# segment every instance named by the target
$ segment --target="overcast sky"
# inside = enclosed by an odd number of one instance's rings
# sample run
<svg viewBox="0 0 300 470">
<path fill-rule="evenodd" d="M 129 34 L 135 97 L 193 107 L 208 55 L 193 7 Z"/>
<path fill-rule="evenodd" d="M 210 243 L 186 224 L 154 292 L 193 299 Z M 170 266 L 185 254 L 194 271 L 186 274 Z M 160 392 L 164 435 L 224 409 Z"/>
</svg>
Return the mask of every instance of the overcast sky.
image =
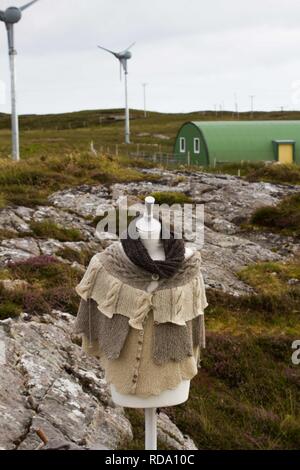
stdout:
<svg viewBox="0 0 300 470">
<path fill-rule="evenodd" d="M 16 29 L 18 96 L 20 113 L 51 113 L 90 109 L 124 107 L 124 82 L 120 83 L 118 63 L 114 57 L 98 49 L 97 44 L 116 50 L 122 50 L 134 41 L 133 57 L 129 63 L 129 94 L 131 107 L 142 109 L 143 105 L 143 82 L 148 82 L 147 97 L 149 109 L 168 112 L 184 112 L 207 109 L 234 109 L 236 95 L 240 111 L 250 110 L 250 95 L 255 95 L 254 103 L 255 109 L 266 110 L 281 109 L 300 109 L 300 0 L 253 0 L 246 2 L 238 0 L 106 0 L 42 0 L 25 12 Z M 0 112 L 9 112 L 9 81 L 6 31 L 2 22 L 0 32 Z M 13 5 L 21 6 L 26 0 L 0 0 L 0 9 Z"/>
</svg>

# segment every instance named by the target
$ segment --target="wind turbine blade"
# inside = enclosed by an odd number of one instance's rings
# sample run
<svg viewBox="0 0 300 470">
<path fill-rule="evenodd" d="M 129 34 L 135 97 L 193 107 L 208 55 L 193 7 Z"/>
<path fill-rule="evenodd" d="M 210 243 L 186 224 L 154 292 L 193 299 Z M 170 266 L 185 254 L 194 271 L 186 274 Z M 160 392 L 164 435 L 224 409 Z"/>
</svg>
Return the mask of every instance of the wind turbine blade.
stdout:
<svg viewBox="0 0 300 470">
<path fill-rule="evenodd" d="M 5 20 L 5 16 L 4 11 L 0 10 L 0 20 L 4 21 Z"/>
<path fill-rule="evenodd" d="M 131 49 L 136 43 L 136 42 L 132 43 L 126 50 L 126 51 Z"/>
<path fill-rule="evenodd" d="M 98 45 L 98 49 L 99 48 L 108 52 L 114 55 L 115 56 L 116 56 L 116 52 L 113 51 Z"/>
<path fill-rule="evenodd" d="M 32 5 L 38 1 L 40 0 L 32 0 L 32 1 L 18 8 L 22 11 L 23 11 L 28 8 Z"/>
</svg>

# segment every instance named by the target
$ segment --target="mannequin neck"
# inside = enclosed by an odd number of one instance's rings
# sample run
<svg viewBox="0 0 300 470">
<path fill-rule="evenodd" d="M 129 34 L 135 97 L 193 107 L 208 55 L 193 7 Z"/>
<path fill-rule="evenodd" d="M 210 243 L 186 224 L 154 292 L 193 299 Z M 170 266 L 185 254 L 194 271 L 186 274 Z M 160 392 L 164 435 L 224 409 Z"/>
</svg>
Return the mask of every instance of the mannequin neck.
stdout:
<svg viewBox="0 0 300 470">
<path fill-rule="evenodd" d="M 161 238 L 160 237 L 160 230 L 158 231 L 146 231 L 138 230 L 139 235 L 142 242 L 144 246 L 148 252 L 150 257 L 155 260 L 165 260 L 165 253 L 163 243 Z"/>
</svg>

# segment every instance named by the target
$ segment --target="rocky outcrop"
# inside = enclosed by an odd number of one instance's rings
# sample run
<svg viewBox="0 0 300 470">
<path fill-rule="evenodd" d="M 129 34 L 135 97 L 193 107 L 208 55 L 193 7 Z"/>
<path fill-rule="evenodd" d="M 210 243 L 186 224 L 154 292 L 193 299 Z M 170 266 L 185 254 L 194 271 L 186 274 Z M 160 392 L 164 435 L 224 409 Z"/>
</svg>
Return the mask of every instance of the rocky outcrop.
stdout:
<svg viewBox="0 0 300 470">
<path fill-rule="evenodd" d="M 160 183 L 154 183 L 146 181 L 135 183 L 113 184 L 108 188 L 102 185 L 92 187 L 84 185 L 55 193 L 49 198 L 49 206 L 40 206 L 35 209 L 23 207 L 4 209 L 0 212 L 0 227 L 18 234 L 18 238 L 0 241 L 0 266 L 12 259 L 23 259 L 44 254 L 54 255 L 64 246 L 78 251 L 85 247 L 94 252 L 101 251 L 109 242 L 109 233 L 100 240 L 90 219 L 118 205 L 123 197 L 127 196 L 131 205 L 140 197 L 156 192 L 172 191 L 183 192 L 191 196 L 194 202 L 204 206 L 204 242 L 189 243 L 193 248 L 201 250 L 203 262 L 203 273 L 207 287 L 218 288 L 236 295 L 251 291 L 251 288 L 237 278 L 236 272 L 248 264 L 262 260 L 275 261 L 299 251 L 299 245 L 290 237 L 258 232 L 249 232 L 241 231 L 240 224 L 246 220 L 255 208 L 265 205 L 274 205 L 285 196 L 300 190 L 298 186 L 263 183 L 250 183 L 235 176 L 163 171 L 157 170 L 143 170 L 147 173 L 160 174 Z M 60 242 L 54 239 L 44 240 L 30 235 L 30 221 L 40 221 L 50 219 L 65 227 L 79 229 L 85 239 L 81 242 Z M 197 232 L 203 231 L 203 226 L 197 226 Z"/>
<path fill-rule="evenodd" d="M 97 214 L 97 210 L 100 206 L 104 210 L 111 208 L 111 199 L 109 196 L 109 192 L 108 188 L 102 185 L 92 187 L 88 185 L 83 185 L 78 187 L 58 192 L 49 197 L 49 201 L 54 207 L 70 211 L 74 214 L 77 214 L 82 217 L 91 216 L 95 217 Z"/>
<path fill-rule="evenodd" d="M 53 310 L 51 317 L 47 315 L 26 321 L 26 313 L 18 320 L 8 320 L 0 322 L 0 336 L 2 356 L 0 391 L 2 412 L 1 414 L 0 447 L 7 449 L 35 449 L 41 442 L 36 434 L 36 429 L 41 429 L 50 441 L 57 440 L 70 442 L 79 446 L 117 448 L 132 438 L 131 426 L 122 409 L 114 406 L 109 397 L 109 392 L 103 378 L 103 373 L 97 360 L 83 355 L 80 347 L 71 341 L 71 332 L 74 316 Z"/>
<path fill-rule="evenodd" d="M 76 251 L 87 249 L 93 252 L 101 251 L 110 242 L 107 233 L 104 241 L 97 237 L 91 219 L 106 210 L 117 206 L 122 197 L 128 196 L 131 204 L 152 192 L 173 191 L 183 192 L 191 196 L 196 203 L 204 205 L 204 245 L 199 240 L 188 242 L 192 247 L 201 251 L 203 264 L 202 269 L 206 287 L 216 288 L 238 296 L 252 289 L 237 277 L 237 273 L 243 266 L 262 260 L 282 260 L 296 252 L 300 247 L 292 238 L 260 232 L 243 232 L 240 227 L 254 209 L 263 205 L 274 205 L 285 196 L 300 190 L 298 186 L 287 186 L 264 183 L 249 183 L 239 178 L 226 175 L 145 170 L 160 175 L 160 183 L 144 182 L 112 185 L 108 188 L 101 185 L 92 188 L 86 185 L 55 193 L 49 199 L 49 206 L 8 208 L 0 210 L 0 229 L 11 232 L 15 237 L 0 241 L 0 265 L 4 266 L 8 261 L 28 258 L 41 255 L 57 255 L 61 248 L 70 248 Z M 108 449 L 123 448 L 132 438 L 132 428 L 122 408 L 116 407 L 112 401 L 98 361 L 83 354 L 76 337 L 72 337 L 71 331 L 74 318 L 67 313 L 53 311 L 51 315 L 29 317 L 24 313 L 19 319 L 0 321 L 0 449 L 37 449 L 41 443 L 36 431 L 40 430 L 47 436 L 49 448 Z M 40 239 L 31 232 L 30 222 L 50 219 L 63 226 L 77 228 L 83 235 L 83 242 L 63 242 L 53 239 Z M 161 413 L 158 422 L 158 434 L 160 441 L 170 448 L 192 450 L 196 447 L 188 436 L 184 436 L 165 414 Z M 17 281 L 5 280 L 5 287 L 10 290 L 20 287 Z M 199 225 L 196 230 L 203 231 L 203 227 Z"/>
<path fill-rule="evenodd" d="M 71 335 L 74 316 L 58 311 L 53 311 L 51 315 L 29 318 L 25 313 L 17 320 L 8 319 L 0 323 L 0 449 L 36 450 L 42 443 L 36 432 L 41 430 L 48 440 L 47 448 L 111 449 L 122 448 L 133 438 L 131 425 L 122 408 L 114 405 L 110 397 L 110 392 L 103 376 L 103 372 L 96 358 L 86 356 L 78 344 L 78 338 Z M 194 445 L 189 438 L 184 437 L 174 424 L 161 418 L 159 429 L 159 436 L 165 442 L 176 448 L 187 448 Z"/>
</svg>

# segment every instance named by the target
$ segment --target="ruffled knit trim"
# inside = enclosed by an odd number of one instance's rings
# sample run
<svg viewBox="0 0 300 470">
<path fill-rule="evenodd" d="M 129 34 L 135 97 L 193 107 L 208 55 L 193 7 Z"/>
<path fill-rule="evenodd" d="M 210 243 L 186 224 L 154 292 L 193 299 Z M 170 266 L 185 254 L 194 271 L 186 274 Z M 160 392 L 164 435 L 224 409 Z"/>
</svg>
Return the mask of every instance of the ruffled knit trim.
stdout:
<svg viewBox="0 0 300 470">
<path fill-rule="evenodd" d="M 185 285 L 169 289 L 157 290 L 151 293 L 131 286 L 122 282 L 108 272 L 101 263 L 101 254 L 97 254 L 92 259 L 81 282 L 75 287 L 76 291 L 80 297 L 87 301 L 89 297 L 96 301 L 99 311 L 109 318 L 112 318 L 114 314 L 120 314 L 129 318 L 129 325 L 133 328 L 141 330 L 143 327 L 143 323 L 148 313 L 153 310 L 154 320 L 157 324 L 169 322 L 179 325 L 185 325 L 187 321 L 191 320 L 204 313 L 204 310 L 208 304 L 206 299 L 204 282 L 201 273 Z"/>
</svg>

